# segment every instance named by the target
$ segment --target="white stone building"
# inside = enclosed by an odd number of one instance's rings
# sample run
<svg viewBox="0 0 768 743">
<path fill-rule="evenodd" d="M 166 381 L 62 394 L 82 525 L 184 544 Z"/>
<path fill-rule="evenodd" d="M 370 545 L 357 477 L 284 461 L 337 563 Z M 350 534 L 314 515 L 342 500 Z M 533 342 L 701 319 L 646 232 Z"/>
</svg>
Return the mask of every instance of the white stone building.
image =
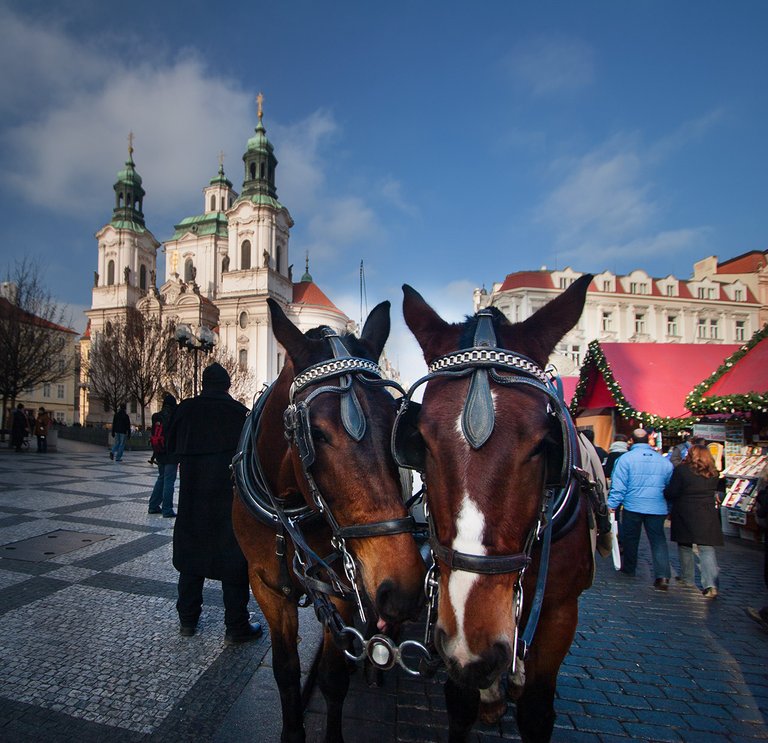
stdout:
<svg viewBox="0 0 768 743">
<path fill-rule="evenodd" d="M 562 376 L 576 376 L 587 351 L 587 345 L 593 340 L 608 342 L 708 343 L 738 343 L 749 339 L 761 325 L 761 304 L 745 276 L 725 277 L 702 271 L 691 279 L 679 279 L 671 275 L 661 278 L 650 277 L 645 271 L 638 269 L 626 275 L 617 275 L 607 271 L 595 275 L 588 291 L 584 310 L 577 326 L 564 337 L 550 360 Z M 484 288 L 474 290 L 474 311 L 489 306 L 498 307 L 511 322 L 523 321 L 582 275 L 568 267 L 561 271 L 545 270 L 509 273 L 503 282 L 494 283 L 490 294 Z"/>
<path fill-rule="evenodd" d="M 82 356 L 87 357 L 91 340 L 101 333 L 110 319 L 124 316 L 129 307 L 145 308 L 177 323 L 187 323 L 194 329 L 204 326 L 215 330 L 218 344 L 254 374 L 257 389 L 275 378 L 284 364 L 284 353 L 272 334 L 266 298 L 273 297 L 302 331 L 325 324 L 341 332 L 353 328 L 353 322 L 328 299 L 309 274 L 307 258 L 304 275 L 297 283 L 293 280 L 289 249 L 290 230 L 294 223 L 287 208 L 278 201 L 275 183 L 277 160 L 267 136 L 260 104 L 257 126 L 243 153 L 244 177 L 240 194 L 234 190 L 220 162 L 218 174 L 202 189 L 202 213 L 182 219 L 162 248 L 166 255 L 166 276 L 158 288 L 156 278 L 157 251 L 162 247 L 145 225 L 142 208 L 145 193 L 133 159 L 133 149 L 129 147 L 129 159 L 115 182 L 115 204 L 112 220 L 96 234 L 98 245 L 98 269 L 94 275 L 92 307 L 86 312 L 90 325 L 82 344 Z M 111 414 L 103 410 L 103 405 L 89 403 L 84 392 L 82 418 L 91 423 L 111 421 Z"/>
</svg>

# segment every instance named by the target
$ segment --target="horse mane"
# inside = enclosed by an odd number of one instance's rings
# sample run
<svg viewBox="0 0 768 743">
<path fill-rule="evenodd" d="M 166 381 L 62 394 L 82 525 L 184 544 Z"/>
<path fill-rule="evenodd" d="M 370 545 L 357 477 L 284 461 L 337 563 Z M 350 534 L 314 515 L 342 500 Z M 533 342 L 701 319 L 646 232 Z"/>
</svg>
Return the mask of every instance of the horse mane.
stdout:
<svg viewBox="0 0 768 743">
<path fill-rule="evenodd" d="M 344 345 L 352 356 L 370 359 L 377 363 L 379 359 L 371 359 L 372 355 L 371 349 L 359 338 L 351 332 L 346 332 L 338 334 Z M 321 341 L 325 338 L 324 333 L 330 326 L 319 326 L 310 329 L 304 333 L 305 337 L 309 340 L 314 341 Z"/>
<path fill-rule="evenodd" d="M 478 322 L 478 314 L 473 315 L 466 315 L 462 326 L 462 330 L 459 342 L 459 349 L 471 348 L 474 344 L 474 338 Z M 512 325 L 505 315 L 496 307 L 487 307 L 483 312 L 492 314 L 493 327 L 497 334 L 500 327 L 511 327 Z"/>
</svg>

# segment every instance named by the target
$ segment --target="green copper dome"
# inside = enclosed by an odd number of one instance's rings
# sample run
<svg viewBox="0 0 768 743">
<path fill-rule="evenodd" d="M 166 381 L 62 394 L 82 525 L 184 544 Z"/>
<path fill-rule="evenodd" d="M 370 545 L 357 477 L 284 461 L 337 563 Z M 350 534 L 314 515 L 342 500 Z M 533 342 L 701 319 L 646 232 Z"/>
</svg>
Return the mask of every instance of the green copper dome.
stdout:
<svg viewBox="0 0 768 743">
<path fill-rule="evenodd" d="M 266 135 L 266 130 L 260 118 L 254 134 L 247 142 L 247 152 L 253 152 L 272 153 L 274 150 L 273 146 L 268 139 Z"/>
</svg>

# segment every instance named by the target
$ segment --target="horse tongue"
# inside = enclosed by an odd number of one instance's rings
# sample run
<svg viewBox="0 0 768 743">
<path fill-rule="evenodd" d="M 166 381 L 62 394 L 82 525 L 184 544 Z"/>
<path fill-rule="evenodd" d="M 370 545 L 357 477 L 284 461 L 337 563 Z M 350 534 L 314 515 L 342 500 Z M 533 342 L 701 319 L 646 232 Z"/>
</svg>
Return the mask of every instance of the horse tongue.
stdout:
<svg viewBox="0 0 768 743">
<path fill-rule="evenodd" d="M 379 618 L 377 622 L 377 629 L 382 632 L 386 631 L 387 627 L 388 627 L 387 623 L 384 619 L 380 618 Z"/>
</svg>

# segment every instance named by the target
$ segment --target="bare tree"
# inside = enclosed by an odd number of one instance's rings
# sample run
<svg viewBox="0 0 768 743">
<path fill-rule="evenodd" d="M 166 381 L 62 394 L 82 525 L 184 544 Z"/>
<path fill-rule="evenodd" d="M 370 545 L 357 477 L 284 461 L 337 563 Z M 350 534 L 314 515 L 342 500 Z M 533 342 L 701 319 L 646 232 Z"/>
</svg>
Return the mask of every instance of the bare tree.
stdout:
<svg viewBox="0 0 768 743">
<path fill-rule="evenodd" d="M 134 309 L 128 313 L 124 337 L 124 362 L 128 372 L 128 389 L 132 398 L 136 400 L 141 408 L 141 427 L 146 428 L 146 409 L 163 388 L 166 371 L 173 360 L 175 343 L 171 323 L 163 323 L 159 316 Z"/>
<path fill-rule="evenodd" d="M 103 332 L 94 336 L 91 341 L 91 346 L 87 361 L 84 363 L 91 394 L 103 401 L 106 410 L 117 411 L 119 405 L 126 402 L 130 396 L 129 373 L 125 360 L 126 336 L 126 325 L 121 321 L 108 321 Z"/>
<path fill-rule="evenodd" d="M 5 428 L 5 412 L 9 404 L 14 407 L 17 396 L 24 390 L 59 381 L 74 374 L 74 352 L 68 353 L 68 339 L 74 331 L 65 326 L 68 322 L 61 307 L 42 284 L 39 265 L 25 257 L 6 272 L 7 277 L 0 298 L 0 393 L 2 397 L 3 428 Z"/>
</svg>

